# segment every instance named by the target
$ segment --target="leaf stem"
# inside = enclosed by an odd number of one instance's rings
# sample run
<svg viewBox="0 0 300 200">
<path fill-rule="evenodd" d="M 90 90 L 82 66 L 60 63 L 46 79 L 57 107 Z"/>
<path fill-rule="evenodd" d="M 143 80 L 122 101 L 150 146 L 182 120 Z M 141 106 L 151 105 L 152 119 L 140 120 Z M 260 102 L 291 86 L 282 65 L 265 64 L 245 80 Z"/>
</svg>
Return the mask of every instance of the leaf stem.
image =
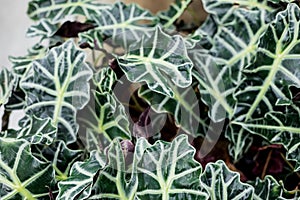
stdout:
<svg viewBox="0 0 300 200">
<path fill-rule="evenodd" d="M 264 166 L 263 171 L 261 175 L 261 179 L 265 179 L 264 178 L 266 174 L 267 168 L 269 164 L 273 150 L 269 150 L 271 151 L 268 153 L 267 159 Z"/>
<path fill-rule="evenodd" d="M 28 200 L 36 200 L 32 194 L 23 186 L 19 178 L 14 170 L 12 169 L 5 163 L 1 160 L 0 161 L 0 167 L 6 171 L 9 175 L 11 179 L 13 182 L 13 188 L 11 188 L 15 190 L 23 196 Z M 7 197 L 3 197 L 3 200 L 7 199 L 11 199 L 11 196 L 5 196 Z"/>
<path fill-rule="evenodd" d="M 168 28 L 174 24 L 177 20 L 184 12 L 189 5 L 192 1 L 193 0 L 183 0 L 182 2 L 182 6 L 178 11 L 167 23 L 163 25 L 164 28 Z"/>
<path fill-rule="evenodd" d="M 6 131 L 8 128 L 9 123 L 9 119 L 11 112 L 12 111 L 6 111 L 8 110 L 4 109 L 4 113 L 2 117 L 2 124 L 1 131 Z"/>
<path fill-rule="evenodd" d="M 284 153 L 280 153 L 280 155 L 289 167 L 293 170 L 294 170 L 294 166 L 286 159 L 285 155 L 282 154 Z M 300 177 L 300 173 L 298 172 L 296 172 L 296 174 L 298 177 L 299 179 Z"/>
<path fill-rule="evenodd" d="M 58 175 L 58 176 L 55 177 L 59 180 L 66 180 L 68 178 L 67 175 L 66 175 L 62 172 L 54 165 L 53 166 L 52 164 L 53 168 Z"/>
<path fill-rule="evenodd" d="M 26 197 L 27 200 L 36 200 L 36 198 L 34 198 L 34 196 L 25 188 L 21 185 L 17 188 L 16 189 L 17 191 L 25 197 Z"/>
</svg>

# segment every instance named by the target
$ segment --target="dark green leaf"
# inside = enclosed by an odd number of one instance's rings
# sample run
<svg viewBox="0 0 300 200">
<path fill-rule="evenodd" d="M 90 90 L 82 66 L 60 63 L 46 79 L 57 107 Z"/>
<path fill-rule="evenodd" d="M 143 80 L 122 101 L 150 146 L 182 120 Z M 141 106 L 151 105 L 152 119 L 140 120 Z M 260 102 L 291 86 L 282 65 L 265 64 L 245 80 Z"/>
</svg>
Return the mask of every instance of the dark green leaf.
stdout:
<svg viewBox="0 0 300 200">
<path fill-rule="evenodd" d="M 77 49 L 72 41 L 69 41 L 60 46 L 51 49 L 44 59 L 35 61 L 32 68 L 21 82 L 21 88 L 23 88 L 26 94 L 26 100 L 27 106 L 25 111 L 29 114 L 33 114 L 40 118 L 50 117 L 52 119 L 54 126 L 58 126 L 58 138 L 63 140 L 67 143 L 71 143 L 75 141 L 78 127 L 75 117 L 77 111 L 83 108 L 89 100 L 89 86 L 88 82 L 92 75 L 92 71 L 85 62 L 85 54 L 81 51 Z"/>
<path fill-rule="evenodd" d="M 172 37 L 163 32 L 160 28 L 157 28 L 150 38 L 144 37 L 141 41 L 131 45 L 128 51 L 125 55 L 118 57 L 118 63 L 125 73 L 128 79 L 133 82 L 141 82 L 145 81 L 151 90 L 174 97 L 174 93 L 171 87 L 174 84 L 180 87 L 188 87 L 191 83 L 191 70 L 193 65 L 187 54 L 185 44 L 181 36 L 177 35 Z"/>
<path fill-rule="evenodd" d="M 30 149 L 30 145 L 27 141 L 23 140 L 8 139 L 0 138 L 0 196 L 2 200 L 11 199 L 19 200 L 24 199 L 32 200 L 39 199 L 49 199 L 48 194 L 48 187 L 53 188 L 54 178 L 54 173 L 50 163 L 42 162 L 33 156 Z"/>
<path fill-rule="evenodd" d="M 93 15 L 101 15 L 102 11 L 109 8 L 109 5 L 100 4 L 95 0 L 33 0 L 29 2 L 27 13 L 30 18 L 34 20 L 45 19 L 50 19 L 54 23 L 56 23 L 63 19 L 67 16 L 71 16 L 76 14 L 85 16 L 87 19 L 91 19 Z"/>
</svg>

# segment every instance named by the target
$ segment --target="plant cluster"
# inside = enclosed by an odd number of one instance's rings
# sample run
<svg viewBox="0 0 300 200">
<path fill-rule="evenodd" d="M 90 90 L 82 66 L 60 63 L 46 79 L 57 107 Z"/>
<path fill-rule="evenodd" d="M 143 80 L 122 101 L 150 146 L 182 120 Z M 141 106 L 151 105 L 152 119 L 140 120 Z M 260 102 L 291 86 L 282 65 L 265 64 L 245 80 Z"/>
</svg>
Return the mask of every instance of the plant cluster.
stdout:
<svg viewBox="0 0 300 200">
<path fill-rule="evenodd" d="M 200 27 L 191 22 L 180 21 L 180 16 L 187 11 L 192 0 L 175 0 L 169 9 L 154 14 L 135 4 L 127 5 L 121 2 L 103 4 L 96 0 L 31 0 L 28 5 L 28 17 L 37 22 L 27 30 L 27 36 L 40 38 L 39 43 L 30 49 L 27 55 L 20 57 L 10 57 L 13 71 L 3 68 L 0 72 L 0 104 L 5 108 L 0 136 L 0 200 L 13 199 L 57 199 L 61 200 L 80 199 L 245 199 L 267 200 L 278 199 L 299 199 L 300 165 L 300 12 L 298 0 L 203 0 L 204 9 L 209 14 Z M 8 128 L 10 112 L 21 109 L 27 114 L 19 123 L 19 130 Z"/>
</svg>

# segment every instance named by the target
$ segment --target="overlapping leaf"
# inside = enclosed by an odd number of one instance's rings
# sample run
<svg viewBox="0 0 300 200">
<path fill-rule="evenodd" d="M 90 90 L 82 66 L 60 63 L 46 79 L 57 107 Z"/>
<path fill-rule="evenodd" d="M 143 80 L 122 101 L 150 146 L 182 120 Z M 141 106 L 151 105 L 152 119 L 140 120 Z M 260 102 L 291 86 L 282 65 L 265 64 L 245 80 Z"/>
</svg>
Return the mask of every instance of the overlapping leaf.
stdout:
<svg viewBox="0 0 300 200">
<path fill-rule="evenodd" d="M 209 109 L 209 115 L 212 120 L 216 122 L 223 120 L 233 114 L 235 107 L 236 103 L 232 96 L 232 94 L 236 88 L 233 83 L 228 80 L 224 84 L 223 80 L 226 81 L 222 77 L 223 73 L 219 71 L 221 69 L 220 66 L 215 63 L 214 58 L 205 51 L 198 51 L 194 53 L 196 66 L 192 73 L 194 78 L 199 82 L 199 86 L 201 93 L 202 100 L 208 105 Z M 226 67 L 222 68 L 225 70 Z"/>
<path fill-rule="evenodd" d="M 55 142 L 48 146 L 41 144 L 39 144 L 33 145 L 32 154 L 34 155 L 41 160 L 45 162 L 50 162 L 55 172 L 55 177 L 57 181 L 61 181 L 67 179 L 71 168 L 74 163 L 79 160 L 82 155 L 82 150 L 73 150 L 68 147 L 67 146 L 63 141 L 59 140 L 60 141 L 55 141 Z"/>
<path fill-rule="evenodd" d="M 254 190 L 252 186 L 241 182 L 239 174 L 235 172 L 233 172 L 228 169 L 223 161 L 220 160 L 215 163 L 210 163 L 206 166 L 205 170 L 201 176 L 200 180 L 202 186 L 209 195 L 211 199 L 220 199 L 241 200 L 253 200 L 253 194 Z"/>
<path fill-rule="evenodd" d="M 174 93 L 171 87 L 174 84 L 180 87 L 188 87 L 191 83 L 191 70 L 193 65 L 187 54 L 185 44 L 181 36 L 170 36 L 166 34 L 159 28 L 157 28 L 150 38 L 144 37 L 141 41 L 131 45 L 128 51 L 125 55 L 118 57 L 118 63 L 125 73 L 128 79 L 133 82 L 141 82 L 145 81 L 151 90 L 174 97 Z"/>
<path fill-rule="evenodd" d="M 28 54 L 25 56 L 18 57 L 14 57 L 10 56 L 9 59 L 10 61 L 13 65 L 13 73 L 17 79 L 10 98 L 5 107 L 8 110 L 15 110 L 24 109 L 25 103 L 25 95 L 23 91 L 19 86 L 19 82 L 22 78 L 26 72 L 30 70 L 32 66 L 32 62 L 45 56 L 48 49 L 43 46 L 37 44 L 28 50 Z"/>
<path fill-rule="evenodd" d="M 109 94 L 108 92 L 102 93 L 95 91 L 94 97 L 95 98 L 91 100 L 96 102 L 94 105 L 89 105 L 87 114 L 79 116 L 80 120 L 87 126 L 86 134 L 80 137 L 85 141 L 86 148 L 90 150 L 97 149 L 103 151 L 105 147 L 109 146 L 110 142 L 114 139 L 119 137 L 125 139 L 131 138 L 129 128 L 129 122 L 126 114 L 125 113 L 124 106 L 118 102 L 113 94 Z"/>
<path fill-rule="evenodd" d="M 15 78 L 14 77 L 10 71 L 7 71 L 9 70 L 5 68 L 0 71 L 0 105 L 0 106 L 7 103 L 8 100 L 14 87 L 14 82 Z"/>
<path fill-rule="evenodd" d="M 45 58 L 34 62 L 33 65 L 32 70 L 27 73 L 25 78 L 21 81 L 21 86 L 24 90 L 27 96 L 26 101 L 27 102 L 26 113 L 33 114 L 40 118 L 50 117 L 52 120 L 54 125 L 58 127 L 58 138 L 62 139 L 67 143 L 75 142 L 78 126 L 75 119 L 76 111 L 83 108 L 89 100 L 89 86 L 88 82 L 92 75 L 92 71 L 84 61 L 85 57 L 84 53 L 76 49 L 75 45 L 70 40 L 61 46 L 52 49 Z"/>
<path fill-rule="evenodd" d="M 34 25 L 31 26 L 27 31 L 26 36 L 29 37 L 41 37 L 41 40 L 52 37 L 56 32 L 58 29 L 58 24 L 54 23 L 53 23 L 49 20 L 44 18 L 40 20 L 38 24 Z"/>
<path fill-rule="evenodd" d="M 243 8 L 239 8 L 233 7 L 229 9 L 219 8 L 221 1 L 208 1 L 205 3 L 218 8 L 218 15 L 213 15 L 211 16 L 217 28 L 214 32 L 207 33 L 213 42 L 213 45 L 208 53 L 200 49 L 192 56 L 199 74 L 196 78 L 200 80 L 200 86 L 202 93 L 202 98 L 210 108 L 210 117 L 215 121 L 219 121 L 227 117 L 232 118 L 234 114 L 236 103 L 233 97 L 233 93 L 242 80 L 242 72 L 243 68 L 251 64 L 255 58 L 255 54 L 257 50 L 260 36 L 267 28 L 267 13 L 263 10 L 247 10 Z M 226 15 L 221 15 L 221 11 L 226 12 Z M 223 113 L 226 112 L 226 116 L 223 114 L 219 115 L 219 113 Z M 210 12 L 217 11 L 215 10 L 207 10 Z M 213 9 L 208 6 L 208 9 Z"/>
<path fill-rule="evenodd" d="M 249 132 L 253 134 L 258 134 L 260 135 L 272 143 L 277 144 L 283 144 L 287 150 L 288 158 L 293 159 L 297 164 L 295 169 L 297 172 L 300 168 L 299 152 L 300 150 L 300 126 L 299 128 L 300 114 L 298 113 L 293 113 L 290 109 L 290 112 L 285 114 L 278 112 L 270 112 L 265 114 L 263 118 L 251 120 L 245 123 L 241 122 L 232 122 L 238 125 Z"/>
<path fill-rule="evenodd" d="M 300 141 L 298 136 L 300 132 L 299 119 L 299 112 L 292 102 L 292 97 L 289 88 L 290 84 L 300 88 L 300 70 L 298 64 L 300 60 L 299 54 L 300 50 L 299 30 L 300 26 L 300 12 L 297 6 L 290 4 L 286 10 L 278 14 L 276 19 L 268 28 L 266 32 L 261 38 L 256 61 L 244 70 L 246 76 L 235 93 L 235 97 L 238 102 L 237 107 L 236 118 L 231 124 L 238 127 L 237 129 L 243 128 L 253 133 L 266 137 L 270 142 L 281 143 L 291 148 L 290 141 L 285 140 L 284 135 L 297 140 L 291 150 L 298 146 Z M 291 108 L 287 109 L 288 104 Z M 276 113 L 279 109 L 280 113 Z"/>
<path fill-rule="evenodd" d="M 174 140 L 171 144 L 160 141 L 156 142 L 154 145 L 150 145 L 143 139 L 136 144 L 140 148 L 145 145 L 143 154 L 138 159 L 137 167 L 138 177 L 138 189 L 136 194 L 139 199 L 207 199 L 207 193 L 200 191 L 200 182 L 199 177 L 201 173 L 201 165 L 194 160 L 193 158 L 195 151 L 189 144 L 186 136 L 182 135 Z"/>
<path fill-rule="evenodd" d="M 205 171 L 201 174 L 201 166 L 193 159 L 195 151 L 188 143 L 186 136 L 181 135 L 171 143 L 159 141 L 152 146 L 143 138 L 138 139 L 133 157 L 133 161 L 129 168 L 126 161 L 129 155 L 118 140 L 114 140 L 108 152 L 108 163 L 99 174 L 99 178 L 93 189 L 95 193 L 89 197 L 90 192 L 90 188 L 93 183 L 92 177 L 101 169 L 101 162 L 91 159 L 81 165 L 77 165 L 73 172 L 79 174 L 71 184 L 76 184 L 76 187 L 69 194 L 83 195 L 82 198 L 97 199 L 109 198 L 112 199 L 237 199 L 272 199 L 276 198 L 283 199 L 293 199 L 295 195 L 284 190 L 274 179 L 267 177 L 265 181 L 258 180 L 250 185 L 241 182 L 239 174 L 228 169 L 223 161 L 218 161 L 207 165 Z M 87 184 L 86 188 L 80 186 Z M 78 179 L 82 181 L 77 184 Z M 61 191 L 64 188 L 60 187 Z"/>
<path fill-rule="evenodd" d="M 29 29 L 28 36 L 52 37 L 57 30 L 56 24 L 70 16 L 81 15 L 94 22 L 98 27 L 79 34 L 82 47 L 103 48 L 103 41 L 115 45 L 125 47 L 126 55 L 118 57 L 118 63 L 130 81 L 148 84 L 140 89 L 139 95 L 147 100 L 154 110 L 160 113 L 167 112 L 173 114 L 178 125 L 194 137 L 206 130 L 206 125 L 199 110 L 199 103 L 194 91 L 195 87 L 192 83 L 192 74 L 195 81 L 200 83 L 200 91 L 202 99 L 209 107 L 209 115 L 214 123 L 229 119 L 226 135 L 233 145 L 230 149 L 234 161 L 238 160 L 251 144 L 254 134 L 262 136 L 269 143 L 283 144 L 287 151 L 287 159 L 291 159 L 295 165 L 295 171 L 300 170 L 300 110 L 291 88 L 300 88 L 300 35 L 300 11 L 297 5 L 288 0 L 204 0 L 204 7 L 210 15 L 202 27 L 184 41 L 180 36 L 170 36 L 153 27 L 159 23 L 165 28 L 171 27 L 191 1 L 187 0 L 176 0 L 168 11 L 160 12 L 156 17 L 134 4 L 128 5 L 118 2 L 112 6 L 100 4 L 95 0 L 30 0 L 28 13 L 31 18 L 41 22 Z M 145 139 L 137 137 L 135 145 L 128 141 L 124 142 L 131 145 L 130 150 L 119 140 L 130 138 L 129 123 L 123 107 L 114 96 L 113 88 L 118 76 L 111 69 L 103 68 L 94 76 L 95 94 L 90 96 L 88 82 L 93 73 L 84 62 L 84 54 L 76 49 L 74 44 L 68 41 L 61 46 L 53 49 L 46 55 L 47 49 L 36 45 L 26 57 L 10 58 L 14 65 L 15 83 L 7 107 L 12 109 L 21 108 L 24 99 L 18 83 L 26 94 L 26 112 L 33 117 L 24 121 L 23 128 L 18 131 L 9 131 L 0 136 L 0 199 L 52 199 L 51 193 L 58 194 L 57 199 L 240 199 L 297 199 L 298 196 L 288 192 L 272 178 L 268 177 L 263 181 L 258 180 L 250 185 L 241 182 L 237 173 L 230 171 L 222 161 L 208 164 L 206 169 L 201 175 L 202 167 L 193 159 L 195 151 L 188 142 L 186 136 L 179 136 L 170 143 L 159 141 L 152 145 Z M 0 87 L 0 105 L 6 103 L 13 86 L 13 79 L 5 70 L 0 73 L 1 82 Z M 75 145 L 82 145 L 89 150 L 96 149 L 108 154 L 106 159 L 94 151 L 86 162 L 77 162 L 83 151 L 71 150 L 66 146 L 71 143 Z M 79 135 L 80 141 L 76 142 L 78 125 L 75 117 L 85 118 L 83 135 Z M 77 112 L 85 106 L 91 97 L 95 96 L 88 107 L 88 118 Z M 54 174 L 60 190 L 56 192 L 53 186 Z M 198 130 L 199 123 L 204 130 Z M 59 135 L 55 143 L 56 131 Z M 193 62 L 189 59 L 187 51 L 192 58 Z M 111 144 L 109 151 L 104 149 Z M 157 126 L 156 119 L 151 122 Z"/>
<path fill-rule="evenodd" d="M 260 40 L 259 50 L 256 61 L 244 70 L 246 77 L 240 85 L 240 89 L 235 93 L 235 97 L 239 100 L 239 111 L 240 119 L 244 118 L 246 120 L 262 116 L 267 111 L 273 111 L 276 106 L 280 106 L 280 101 L 292 102 L 292 98 L 288 88 L 291 84 L 297 87 L 300 87 L 300 70 L 297 64 L 300 60 L 299 54 L 300 50 L 299 32 L 298 31 L 300 27 L 300 12 L 298 7 L 292 4 L 291 3 L 286 10 L 278 14 L 276 19 L 268 28 L 266 32 Z M 252 95 L 256 92 L 257 96 Z"/>
<path fill-rule="evenodd" d="M 149 31 L 154 30 L 153 26 L 156 22 L 156 18 L 148 11 L 141 8 L 136 4 L 125 5 L 125 4 L 121 2 L 117 2 L 109 9 L 103 10 L 101 15 L 95 15 L 92 20 L 99 26 L 96 28 L 86 33 L 81 34 L 82 39 L 83 38 L 90 44 L 95 43 L 91 41 L 97 41 L 98 44 L 101 40 L 97 37 L 99 36 L 98 32 L 100 32 L 102 36 L 102 40 L 106 39 L 116 45 L 119 45 L 126 48 L 132 43 L 137 41 L 141 39 L 144 35 L 148 36 L 150 35 Z M 101 46 L 100 44 L 97 45 Z"/>
<path fill-rule="evenodd" d="M 192 86 L 188 88 L 184 88 L 172 87 L 172 91 L 174 92 L 174 98 L 169 96 L 154 92 L 145 86 L 142 86 L 139 91 L 139 96 L 146 100 L 149 104 L 156 112 L 161 113 L 167 113 L 165 112 L 171 113 L 174 117 L 177 125 L 185 131 L 194 137 L 196 137 L 207 132 L 207 126 L 205 121 L 206 119 L 203 114 L 200 113 L 200 105 L 201 103 L 196 94 Z"/>
<path fill-rule="evenodd" d="M 229 152 L 231 156 L 232 156 L 234 161 L 238 161 L 243 155 L 246 151 L 247 152 L 251 145 L 253 141 L 253 135 L 246 131 L 242 128 L 239 126 L 235 126 L 237 125 L 230 124 L 230 125 L 227 130 L 225 135 L 230 142 L 229 148 Z"/>
<path fill-rule="evenodd" d="M 9 98 L 7 103 L 5 105 L 5 109 L 8 111 L 19 110 L 24 109 L 26 103 L 25 102 L 25 95 L 23 91 L 19 86 L 15 87 L 11 94 L 10 98 Z"/>
<path fill-rule="evenodd" d="M 233 5 L 233 2 L 225 1 L 205 1 L 205 8 L 211 15 L 200 29 L 201 37 L 200 44 L 204 43 L 204 47 L 209 49 L 204 49 L 198 46 L 194 49 L 190 51 L 193 60 L 195 64 L 195 70 L 193 70 L 193 77 L 199 81 L 202 100 L 208 105 L 210 118 L 215 122 L 221 121 L 227 118 L 231 119 L 236 117 L 238 111 L 237 102 L 234 93 L 241 83 L 243 79 L 243 69 L 252 63 L 256 58 L 260 37 L 267 29 L 268 23 L 271 19 L 270 13 L 264 9 L 256 10 L 264 2 L 255 2 L 251 5 L 241 1 L 236 2 L 237 5 Z M 242 153 L 246 151 L 252 140 L 251 135 L 243 132 L 240 128 L 230 127 L 225 135 L 232 143 L 230 151 L 236 161 L 240 157 Z M 206 41 L 201 43 L 202 40 Z"/>
<path fill-rule="evenodd" d="M 40 119 L 34 116 L 33 116 L 29 119 L 28 123 L 21 127 L 21 129 L 17 131 L 13 130 L 9 130 L 4 133 L 2 137 L 9 138 L 24 139 L 31 143 L 32 144 L 42 144 L 49 145 L 53 142 L 56 137 L 56 127 L 53 126 L 50 119 Z"/>
<path fill-rule="evenodd" d="M 94 0 L 33 0 L 29 2 L 27 13 L 30 18 L 34 20 L 45 19 L 50 19 L 54 23 L 58 22 L 63 19 L 67 16 L 71 16 L 76 14 L 85 16 L 88 19 L 92 19 L 92 15 L 101 15 L 102 11 L 109 8 L 111 6 L 98 3 L 98 1 Z"/>
<path fill-rule="evenodd" d="M 54 175 L 53 170 L 50 163 L 42 162 L 34 157 L 31 152 L 30 147 L 30 143 L 24 140 L 7 139 L 1 138 L 0 139 L 0 196 L 2 200 L 13 199 L 17 200 L 26 199 L 49 199 L 47 187 L 52 188 L 54 181 Z"/>
<path fill-rule="evenodd" d="M 33 61 L 43 58 L 46 54 L 48 50 L 48 49 L 44 47 L 39 44 L 37 44 L 28 50 L 28 54 L 26 56 L 16 57 L 11 56 L 9 59 L 10 61 L 13 65 L 14 75 L 15 73 L 18 77 L 22 77 L 25 73 L 30 67 Z"/>
<path fill-rule="evenodd" d="M 91 199 L 134 199 L 134 198 L 138 185 L 136 174 L 133 172 L 126 172 L 125 159 L 123 153 L 122 148 L 118 140 L 114 140 L 111 144 L 111 146 L 107 153 L 108 159 L 108 164 L 104 168 L 99 175 L 99 177 L 95 186 L 97 193 L 88 198 Z"/>
<path fill-rule="evenodd" d="M 208 17 L 198 30 L 195 31 L 196 34 L 200 34 L 206 39 L 199 41 L 204 48 L 209 49 L 215 45 L 215 41 L 214 36 L 216 36 L 222 32 L 223 26 L 229 27 L 235 25 L 236 23 L 231 24 L 229 21 L 232 19 L 231 13 L 235 13 L 237 10 L 242 11 L 240 10 L 255 12 L 263 12 L 267 14 L 266 20 L 271 21 L 275 15 L 276 11 L 280 10 L 280 5 L 275 6 L 271 4 L 269 0 L 250 0 L 252 1 L 244 0 L 239 0 L 235 1 L 227 0 L 204 0 L 203 4 L 205 11 L 209 13 Z M 235 30 L 232 34 L 236 34 L 237 39 L 243 36 L 245 32 L 240 31 L 237 35 Z M 232 29 L 240 28 L 245 29 L 243 28 L 249 29 L 249 27 L 243 27 L 237 26 Z M 255 16 L 252 22 L 258 20 Z M 236 40 L 234 40 L 228 43 L 230 44 Z M 245 19 L 248 21 L 248 17 Z M 226 31 L 223 35 L 226 35 Z M 246 31 L 246 35 L 248 34 Z"/>
<path fill-rule="evenodd" d="M 290 200 L 298 198 L 295 195 L 295 194 L 288 193 L 283 187 L 283 186 L 278 183 L 272 176 L 266 176 L 264 180 L 261 180 L 258 178 L 250 184 L 254 187 L 254 194 L 253 199 L 256 200 L 271 200 L 275 199 L 286 200 Z"/>
<path fill-rule="evenodd" d="M 104 40 L 103 36 L 101 32 L 94 29 L 92 29 L 85 32 L 79 33 L 79 42 L 82 48 L 83 47 L 88 47 L 97 49 L 98 48 L 102 48 L 103 46 L 103 40 Z"/>
<path fill-rule="evenodd" d="M 59 188 L 59 193 L 57 199 L 64 200 L 62 199 L 69 200 L 78 198 L 81 199 L 85 199 L 91 195 L 91 191 L 94 183 L 94 178 L 105 165 L 106 163 L 106 157 L 101 156 L 100 154 L 94 151 L 95 152 L 91 152 L 91 156 L 90 156 L 89 160 L 88 160 L 84 162 L 77 162 L 73 165 L 69 176 L 66 180 L 59 182 L 58 186 Z"/>
<path fill-rule="evenodd" d="M 99 194 L 91 197 L 89 199 L 111 198 L 116 199 L 131 199 L 135 198 L 140 199 L 207 199 L 207 193 L 200 191 L 200 182 L 199 178 L 201 171 L 201 166 L 193 158 L 195 151 L 187 142 L 187 137 L 182 135 L 182 136 L 176 138 L 172 143 L 168 143 L 160 141 L 156 142 L 154 145 L 150 145 L 145 139 L 141 138 L 138 140 L 135 151 L 131 170 L 127 170 L 121 146 L 119 142 L 115 141 L 109 151 L 108 156 L 109 161 L 108 166 L 104 168 L 99 177 L 98 182 Z"/>
<path fill-rule="evenodd" d="M 234 9 L 238 7 L 243 8 L 245 8 L 249 10 L 263 10 L 268 11 L 270 12 L 274 10 L 274 9 L 268 0 L 250 0 L 252 1 L 246 0 L 238 0 L 234 1 L 228 0 L 214 0 L 212 1 L 208 0 L 204 0 L 204 6 L 205 10 L 211 13 L 221 16 L 226 14 L 226 10 L 230 9 Z"/>
<path fill-rule="evenodd" d="M 110 68 L 107 67 L 102 69 L 94 75 L 93 81 L 100 93 L 106 93 L 104 92 L 112 93 L 113 89 L 113 87 L 117 79 L 117 77 L 114 71 Z"/>
<path fill-rule="evenodd" d="M 176 0 L 175 2 L 171 4 L 170 8 L 166 11 L 159 12 L 157 15 L 159 19 L 160 23 L 165 28 L 170 28 L 183 13 L 191 2 L 191 0 Z"/>
<path fill-rule="evenodd" d="M 232 2 L 219 0 L 221 1 L 205 1 L 205 8 L 211 15 L 200 32 L 205 35 L 204 40 L 209 41 L 210 45 L 209 50 L 199 50 L 194 54 L 193 59 L 198 67 L 196 68 L 199 73 L 194 76 L 200 83 L 202 97 L 204 101 L 210 108 L 209 115 L 215 121 L 224 119 L 224 111 L 229 119 L 234 119 L 227 131 L 226 136 L 232 143 L 230 150 L 235 160 L 238 160 L 252 140 L 249 129 L 245 130 L 246 127 L 252 127 L 252 125 L 246 125 L 248 120 L 255 122 L 255 126 L 260 126 L 256 123 L 264 123 L 260 119 L 265 117 L 270 112 L 277 111 L 280 103 L 291 104 L 291 96 L 288 89 L 289 85 L 294 85 L 299 86 L 299 70 L 296 66 L 297 58 L 293 56 L 297 54 L 298 44 L 297 38 L 298 22 L 298 8 L 292 4 L 288 6 L 287 10 L 277 14 L 277 17 L 273 23 L 274 15 L 277 11 L 273 6 L 265 1 L 256 1 L 249 3 L 249 1 L 242 1 Z M 268 121 L 269 125 L 274 124 L 278 124 L 274 127 L 279 128 L 279 130 L 286 130 L 287 125 L 282 122 L 272 122 Z M 271 126 L 265 125 L 256 130 L 255 134 L 260 134 L 264 137 L 265 128 L 269 130 Z M 298 128 L 293 126 L 292 130 L 298 132 Z M 273 135 L 275 138 L 276 132 L 274 129 Z M 277 137 L 277 142 L 284 143 L 279 141 Z M 288 57 L 292 54 L 292 58 Z M 281 123 L 281 129 L 279 127 Z"/>
</svg>

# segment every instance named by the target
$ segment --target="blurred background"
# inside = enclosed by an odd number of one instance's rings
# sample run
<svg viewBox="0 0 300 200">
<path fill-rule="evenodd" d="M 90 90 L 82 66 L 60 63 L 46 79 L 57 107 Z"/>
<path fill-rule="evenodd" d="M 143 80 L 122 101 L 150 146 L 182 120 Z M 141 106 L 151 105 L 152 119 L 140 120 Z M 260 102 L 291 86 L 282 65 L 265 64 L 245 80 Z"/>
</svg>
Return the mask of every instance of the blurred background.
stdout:
<svg viewBox="0 0 300 200">
<path fill-rule="evenodd" d="M 1 5 L 0 10 L 0 25 L 1 29 L 0 34 L 0 42 L 1 46 L 0 51 L 0 69 L 4 67 L 11 69 L 11 65 L 9 61 L 8 56 L 25 56 L 28 49 L 38 42 L 38 38 L 26 38 L 25 34 L 27 30 L 34 22 L 29 19 L 26 14 L 28 1 L 21 0 L 6 0 L 4 4 Z M 196 24 L 200 24 L 205 19 L 206 15 L 202 7 L 201 0 L 194 0 L 187 10 L 183 16 L 184 21 L 192 22 Z M 139 4 L 143 7 L 148 9 L 154 13 L 160 10 L 168 9 L 169 5 L 174 1 L 172 0 L 123 0 L 123 2 L 128 3 L 135 2 Z M 18 128 L 17 122 L 25 115 L 21 112 L 15 112 L 11 115 L 9 127 Z M 112 3 L 117 0 L 99 0 L 99 2 L 104 3 Z M 3 114 L 3 108 L 0 108 L 0 118 Z M 1 126 L 1 119 L 0 121 L 0 128 Z"/>
</svg>

